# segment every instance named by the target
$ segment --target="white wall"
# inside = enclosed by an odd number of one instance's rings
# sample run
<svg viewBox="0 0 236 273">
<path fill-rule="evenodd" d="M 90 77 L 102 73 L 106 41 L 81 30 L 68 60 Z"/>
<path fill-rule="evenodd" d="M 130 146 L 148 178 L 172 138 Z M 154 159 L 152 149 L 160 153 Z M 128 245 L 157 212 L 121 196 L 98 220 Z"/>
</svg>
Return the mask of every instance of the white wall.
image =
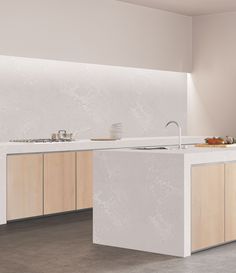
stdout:
<svg viewBox="0 0 236 273">
<path fill-rule="evenodd" d="M 213 15 L 194 17 L 193 22 L 193 72 L 189 79 L 190 84 L 189 93 L 188 126 L 188 133 L 194 135 L 231 135 L 236 136 L 235 110 L 236 108 L 236 12 Z"/>
<path fill-rule="evenodd" d="M 165 129 L 164 127 L 167 121 L 174 119 L 179 121 L 183 127 L 183 133 L 186 134 L 187 106 L 187 73 L 172 72 L 140 69 L 111 66 L 84 64 L 66 62 L 14 57 L 0 56 L 0 142 L 15 138 L 50 137 L 52 132 L 63 128 L 78 133 L 78 138 L 86 138 L 109 135 L 110 125 L 115 122 L 122 122 L 124 126 L 124 136 L 153 136 L 176 135 L 176 127 Z"/>
<path fill-rule="evenodd" d="M 192 21 L 191 17 L 176 14 L 130 4 L 114 0 L 19 0 L 0 0 L 0 55 L 18 56 L 100 64 L 117 65 L 123 66 L 187 72 L 191 71 L 192 27 Z"/>
</svg>

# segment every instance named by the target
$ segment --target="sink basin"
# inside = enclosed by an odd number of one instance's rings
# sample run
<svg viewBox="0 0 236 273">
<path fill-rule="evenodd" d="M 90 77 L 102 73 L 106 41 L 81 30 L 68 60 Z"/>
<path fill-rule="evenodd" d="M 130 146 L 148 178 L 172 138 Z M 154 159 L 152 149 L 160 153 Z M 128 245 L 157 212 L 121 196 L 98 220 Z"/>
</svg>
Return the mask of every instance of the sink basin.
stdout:
<svg viewBox="0 0 236 273">
<path fill-rule="evenodd" d="M 179 148 L 179 147 L 175 145 L 173 146 L 156 146 L 140 147 L 136 147 L 131 149 L 140 150 L 147 150 L 145 151 L 154 150 L 178 150 Z M 182 149 L 187 149 L 192 146 L 190 145 L 182 145 Z"/>
</svg>

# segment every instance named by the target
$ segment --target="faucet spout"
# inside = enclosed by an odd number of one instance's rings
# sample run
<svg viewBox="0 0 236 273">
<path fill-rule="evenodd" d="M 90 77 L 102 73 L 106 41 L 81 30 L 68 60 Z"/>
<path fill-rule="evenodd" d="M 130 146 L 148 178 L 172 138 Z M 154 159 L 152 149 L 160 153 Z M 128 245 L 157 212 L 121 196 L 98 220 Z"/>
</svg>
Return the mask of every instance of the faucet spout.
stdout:
<svg viewBox="0 0 236 273">
<path fill-rule="evenodd" d="M 171 124 L 175 124 L 178 128 L 178 134 L 179 132 L 178 137 L 178 141 L 179 139 L 178 143 L 179 141 L 178 148 L 181 149 L 182 149 L 182 131 L 181 127 L 178 122 L 174 121 L 169 121 L 166 125 L 165 127 L 167 127 Z"/>
</svg>

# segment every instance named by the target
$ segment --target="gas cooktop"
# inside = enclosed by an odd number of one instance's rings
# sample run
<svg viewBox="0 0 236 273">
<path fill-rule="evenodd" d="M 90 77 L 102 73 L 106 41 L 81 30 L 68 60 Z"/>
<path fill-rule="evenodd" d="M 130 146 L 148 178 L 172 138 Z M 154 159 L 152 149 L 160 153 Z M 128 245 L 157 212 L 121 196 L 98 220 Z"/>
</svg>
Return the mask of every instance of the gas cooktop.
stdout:
<svg viewBox="0 0 236 273">
<path fill-rule="evenodd" d="M 62 142 L 70 142 L 74 140 L 70 139 L 63 139 L 65 140 L 61 139 L 60 140 L 56 139 L 52 139 L 48 138 L 50 139 L 16 139 L 10 140 L 10 142 L 25 143 L 47 143 Z"/>
</svg>

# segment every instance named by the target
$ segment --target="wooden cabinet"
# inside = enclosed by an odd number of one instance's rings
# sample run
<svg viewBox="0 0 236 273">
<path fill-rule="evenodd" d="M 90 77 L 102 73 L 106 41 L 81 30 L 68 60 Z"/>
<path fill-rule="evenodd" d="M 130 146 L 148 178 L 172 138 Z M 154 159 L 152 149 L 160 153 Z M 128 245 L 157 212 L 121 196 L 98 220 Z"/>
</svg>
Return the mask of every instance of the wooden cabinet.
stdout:
<svg viewBox="0 0 236 273">
<path fill-rule="evenodd" d="M 7 220 L 11 220 L 42 215 L 43 213 L 43 154 L 28 154 L 26 155 L 11 155 L 7 157 Z"/>
<path fill-rule="evenodd" d="M 90 151 L 83 151 L 81 152 L 77 152 L 77 209 L 81 209 L 90 208 L 93 206 L 92 201 L 92 190 L 93 178 L 92 171 L 93 165 L 92 167 L 93 157 L 93 153 Z"/>
<path fill-rule="evenodd" d="M 198 165 L 192 167 L 192 237 L 192 251 L 194 251 L 223 243 L 224 241 L 224 164 L 216 164 L 212 165 L 208 164 L 209 165 Z"/>
<path fill-rule="evenodd" d="M 57 153 L 46 153 L 44 156 L 44 214 L 49 214 L 68 211 L 75 210 L 76 208 L 75 199 L 76 179 L 75 160 L 76 152 L 59 152 Z"/>
<path fill-rule="evenodd" d="M 236 164 L 235 162 L 233 163 L 226 163 L 225 166 L 225 242 L 229 241 L 236 240 Z"/>
<path fill-rule="evenodd" d="M 81 152 L 60 152 L 40 154 L 25 154 L 8 156 L 7 161 L 7 219 L 11 220 L 48 214 L 59 213 L 79 209 L 92 208 L 92 185 L 93 181 L 92 168 L 92 151 L 83 151 Z"/>
</svg>

